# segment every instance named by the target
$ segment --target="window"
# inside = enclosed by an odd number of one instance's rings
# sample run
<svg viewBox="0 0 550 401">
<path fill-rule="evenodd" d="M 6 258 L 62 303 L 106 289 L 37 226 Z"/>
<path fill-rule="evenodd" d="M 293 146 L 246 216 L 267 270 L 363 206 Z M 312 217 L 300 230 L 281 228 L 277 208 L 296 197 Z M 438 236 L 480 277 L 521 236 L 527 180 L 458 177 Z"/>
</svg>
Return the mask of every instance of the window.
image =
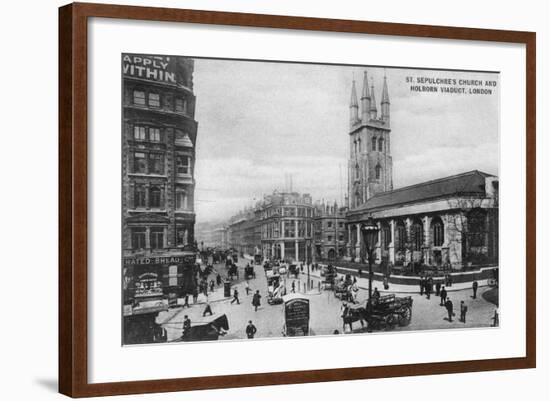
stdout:
<svg viewBox="0 0 550 401">
<path fill-rule="evenodd" d="M 338 225 L 339 228 L 343 228 L 343 222 L 339 222 Z"/>
<path fill-rule="evenodd" d="M 185 99 L 181 98 L 176 98 L 175 103 L 175 110 L 176 112 L 185 113 L 187 112 L 187 103 Z"/>
<path fill-rule="evenodd" d="M 164 157 L 162 154 L 154 153 L 150 153 L 149 156 L 149 173 L 154 174 L 163 174 L 164 172 Z"/>
<path fill-rule="evenodd" d="M 355 178 L 358 179 L 360 178 L 360 169 L 358 164 L 356 164 L 355 169 Z"/>
<path fill-rule="evenodd" d="M 411 229 L 411 237 L 412 247 L 413 251 L 420 251 L 422 247 L 423 239 L 423 229 L 421 221 L 415 221 L 412 226 Z"/>
<path fill-rule="evenodd" d="M 377 143 L 377 139 L 376 137 L 372 137 L 372 150 L 375 151 L 376 151 Z"/>
<path fill-rule="evenodd" d="M 134 168 L 134 172 L 137 173 L 146 173 L 147 171 L 146 158 L 144 153 L 140 152 L 135 152 L 134 155 L 134 164 L 133 162 Z"/>
<path fill-rule="evenodd" d="M 161 190 L 158 186 L 154 186 L 150 188 L 149 193 L 149 206 L 152 208 L 160 208 L 161 206 Z"/>
<path fill-rule="evenodd" d="M 395 231 L 395 246 L 397 250 L 403 250 L 407 241 L 406 235 L 406 231 L 404 223 L 402 221 L 398 221 L 396 224 Z"/>
<path fill-rule="evenodd" d="M 145 91 L 135 90 L 133 92 L 133 98 L 134 104 L 139 105 L 145 105 Z"/>
<path fill-rule="evenodd" d="M 433 246 L 439 247 L 443 245 L 444 241 L 444 228 L 443 223 L 440 218 L 435 218 L 432 222 L 432 228 Z"/>
<path fill-rule="evenodd" d="M 473 209 L 467 216 L 467 231 L 468 245 L 471 247 L 481 247 L 485 246 L 486 228 L 486 215 L 483 211 L 478 209 L 477 210 Z"/>
<path fill-rule="evenodd" d="M 188 197 L 186 192 L 184 191 L 178 191 L 176 194 L 176 208 L 179 210 L 187 210 L 188 208 Z"/>
<path fill-rule="evenodd" d="M 381 167 L 378 163 L 375 168 L 375 175 L 377 180 L 379 180 L 381 177 Z"/>
<path fill-rule="evenodd" d="M 379 138 L 378 143 L 378 149 L 381 153 L 383 151 L 384 141 L 382 138 Z"/>
<path fill-rule="evenodd" d="M 343 234 L 339 234 L 339 240 L 340 242 L 344 241 L 344 235 Z"/>
<path fill-rule="evenodd" d="M 295 225 L 294 220 L 291 220 L 284 222 L 284 236 L 287 237 L 295 237 L 295 233 L 296 233 L 295 229 Z"/>
<path fill-rule="evenodd" d="M 160 249 L 164 248 L 164 229 L 161 227 L 155 227 L 151 228 L 150 236 L 150 240 L 151 248 L 154 249 Z"/>
<path fill-rule="evenodd" d="M 134 139 L 142 141 L 146 139 L 146 128 L 143 126 L 136 125 L 135 127 L 134 125 Z"/>
<path fill-rule="evenodd" d="M 330 236 L 327 236 L 327 241 L 330 242 L 332 241 L 332 236 L 328 235 Z"/>
<path fill-rule="evenodd" d="M 357 139 L 358 147 L 358 151 L 360 154 L 362 150 L 361 147 L 361 139 L 359 138 Z"/>
<path fill-rule="evenodd" d="M 327 227 L 330 228 L 332 228 L 332 222 L 330 221 L 327 222 Z"/>
<path fill-rule="evenodd" d="M 142 208 L 146 207 L 146 190 L 144 185 L 136 185 L 134 189 L 134 208 Z"/>
<path fill-rule="evenodd" d="M 181 155 L 176 157 L 176 168 L 177 174 L 187 175 L 191 175 L 190 157 Z"/>
<path fill-rule="evenodd" d="M 138 228 L 132 228 L 131 231 L 131 245 L 132 249 L 138 250 L 139 249 L 145 249 L 146 247 L 146 230 L 143 226 Z"/>
<path fill-rule="evenodd" d="M 357 141 L 355 140 L 353 141 L 354 147 L 354 153 L 357 153 Z"/>
<path fill-rule="evenodd" d="M 152 107 L 159 108 L 160 106 L 160 95 L 157 93 L 149 93 L 148 102 L 149 106 Z"/>
<path fill-rule="evenodd" d="M 159 142 L 161 141 L 160 136 L 160 128 L 149 128 L 149 140 L 153 142 Z"/>
<path fill-rule="evenodd" d="M 177 244 L 178 246 L 182 246 L 187 244 L 188 242 L 188 230 L 184 229 L 183 227 L 179 227 L 177 233 L 177 239 L 176 237 Z"/>
</svg>

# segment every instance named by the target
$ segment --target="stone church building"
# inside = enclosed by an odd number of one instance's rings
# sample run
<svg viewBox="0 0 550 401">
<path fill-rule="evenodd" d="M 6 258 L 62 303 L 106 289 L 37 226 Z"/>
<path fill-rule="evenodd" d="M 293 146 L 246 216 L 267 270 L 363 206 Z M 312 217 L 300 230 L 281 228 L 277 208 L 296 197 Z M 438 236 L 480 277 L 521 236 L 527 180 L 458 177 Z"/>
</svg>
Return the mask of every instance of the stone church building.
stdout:
<svg viewBox="0 0 550 401">
<path fill-rule="evenodd" d="M 361 229 L 371 217 L 379 227 L 375 249 L 376 262 L 396 266 L 408 266 L 411 262 L 436 267 L 450 267 L 457 270 L 470 266 L 488 266 L 498 264 L 498 177 L 476 170 L 400 188 L 393 189 L 391 146 L 390 101 L 387 80 L 384 76 L 379 115 L 373 85 L 369 88 L 366 70 L 359 104 L 354 80 L 351 89 L 348 174 L 348 210 L 346 214 L 347 238 L 347 260 L 365 262 L 367 245 Z"/>
</svg>

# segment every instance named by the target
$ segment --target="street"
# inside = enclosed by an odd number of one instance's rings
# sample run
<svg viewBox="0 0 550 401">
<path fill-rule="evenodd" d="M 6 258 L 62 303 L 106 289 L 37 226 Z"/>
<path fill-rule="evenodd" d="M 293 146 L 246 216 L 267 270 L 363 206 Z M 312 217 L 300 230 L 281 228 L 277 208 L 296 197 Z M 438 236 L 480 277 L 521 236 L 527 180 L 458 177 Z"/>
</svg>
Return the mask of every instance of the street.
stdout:
<svg viewBox="0 0 550 401">
<path fill-rule="evenodd" d="M 244 268 L 249 260 L 240 258 L 238 265 L 239 278 L 233 281 L 231 298 L 223 298 L 223 286 L 217 287 L 213 293 L 209 293 L 208 298 L 214 317 L 226 314 L 229 321 L 229 331 L 219 340 L 246 339 L 245 329 L 250 319 L 257 328 L 256 338 L 283 337 L 284 309 L 282 304 L 272 305 L 267 304 L 267 283 L 263 267 L 255 264 L 256 278 L 249 280 L 250 290 L 248 296 L 245 291 Z M 393 331 L 432 330 L 455 328 L 491 327 L 495 305 L 485 300 L 482 295 L 490 287 L 482 287 L 478 292 L 477 298 L 473 300 L 471 289 L 465 289 L 449 292 L 449 298 L 453 301 L 455 315 L 452 322 L 448 321 L 446 308 L 440 305 L 440 298 L 433 294 L 429 300 L 419 294 L 396 294 L 396 296 L 411 296 L 413 301 L 411 324 L 403 327 L 396 325 Z M 319 278 L 310 275 L 310 290 L 306 290 L 307 274 L 305 271 L 297 280 L 292 277 L 282 279 L 289 293 L 294 280 L 296 292 L 305 293 L 310 302 L 310 335 L 332 335 L 336 331 L 343 333 L 342 309 L 342 301 L 334 296 L 334 292 L 329 290 L 319 290 Z M 202 315 L 206 305 L 206 297 L 201 293 L 196 304 L 184 308 L 180 306 L 167 312 L 162 312 L 156 320 L 167 330 L 168 342 L 181 338 L 183 321 L 186 314 L 190 319 L 192 325 L 199 324 L 205 320 Z M 464 301 L 468 309 L 466 323 L 460 322 L 460 301 Z M 256 312 L 251 299 L 257 289 L 261 295 L 261 305 Z M 217 271 L 225 279 L 226 271 L 224 264 L 215 264 L 215 271 L 209 279 L 214 278 Z M 357 299 L 360 303 L 367 299 L 368 291 L 360 287 Z M 353 333 L 367 333 L 357 321 L 353 326 Z M 238 291 L 240 303 L 231 303 L 235 287 Z M 348 325 L 344 333 L 350 333 Z M 179 300 L 178 304 L 183 304 L 183 300 Z"/>
</svg>

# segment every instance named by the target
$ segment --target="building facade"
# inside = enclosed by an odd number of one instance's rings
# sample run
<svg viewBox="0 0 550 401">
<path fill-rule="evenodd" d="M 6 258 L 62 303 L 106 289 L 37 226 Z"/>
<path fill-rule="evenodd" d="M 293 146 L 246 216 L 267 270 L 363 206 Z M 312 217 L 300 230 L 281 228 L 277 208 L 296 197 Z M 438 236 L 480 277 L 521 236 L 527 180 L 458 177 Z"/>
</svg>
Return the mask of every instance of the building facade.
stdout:
<svg viewBox="0 0 550 401">
<path fill-rule="evenodd" d="M 338 206 L 336 202 L 330 205 L 323 202 L 315 204 L 314 225 L 314 253 L 313 257 L 315 261 L 322 260 L 334 260 L 346 256 L 347 233 L 346 224 L 346 209 Z"/>
<path fill-rule="evenodd" d="M 313 256 L 313 229 L 314 207 L 311 196 L 307 194 L 300 194 L 296 192 L 275 192 L 273 194 L 266 196 L 260 206 L 261 240 L 261 250 L 263 257 L 304 262 L 311 261 Z"/>
<path fill-rule="evenodd" d="M 123 54 L 122 60 L 123 95 L 122 104 L 122 242 L 124 266 L 128 268 L 127 279 L 136 281 L 128 285 L 135 289 L 139 286 L 145 294 L 155 292 L 148 290 L 155 287 L 157 292 L 162 292 L 168 287 L 181 286 L 184 277 L 182 251 L 193 249 L 195 216 L 194 209 L 194 172 L 197 123 L 194 118 L 195 112 L 195 96 L 193 92 L 194 61 L 188 58 L 133 54 Z M 192 285 L 190 271 L 187 284 Z"/>
<path fill-rule="evenodd" d="M 259 233 L 259 228 L 260 222 L 257 217 L 258 213 L 256 207 L 245 209 L 229 219 L 227 226 L 228 236 L 227 234 L 229 248 L 235 249 L 240 253 L 250 255 L 254 255 L 259 252 L 261 244 L 261 239 Z"/>
<path fill-rule="evenodd" d="M 367 244 L 361 228 L 373 218 L 379 228 L 374 249 L 376 262 L 397 265 L 408 265 L 412 262 L 430 266 L 444 266 L 456 269 L 473 266 L 498 264 L 498 177 L 477 170 L 393 190 L 391 149 L 390 108 L 388 85 L 384 77 L 381 101 L 381 115 L 378 117 L 373 85 L 369 90 L 366 71 L 365 73 L 361 101 L 361 118 L 354 81 L 352 85 L 350 108 L 350 119 L 349 190 L 348 195 L 349 209 L 346 215 L 348 234 L 347 257 L 355 261 L 365 262 Z"/>
</svg>

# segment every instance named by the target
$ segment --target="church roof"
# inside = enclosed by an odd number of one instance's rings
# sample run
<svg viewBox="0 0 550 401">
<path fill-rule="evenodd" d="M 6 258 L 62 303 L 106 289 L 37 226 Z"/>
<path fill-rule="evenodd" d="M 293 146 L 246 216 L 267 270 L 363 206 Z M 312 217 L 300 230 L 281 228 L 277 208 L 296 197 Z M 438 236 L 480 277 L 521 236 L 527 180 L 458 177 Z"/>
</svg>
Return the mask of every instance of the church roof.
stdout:
<svg viewBox="0 0 550 401">
<path fill-rule="evenodd" d="M 376 194 L 365 203 L 357 208 L 350 211 L 377 210 L 396 206 L 452 196 L 463 195 L 485 196 L 485 178 L 494 176 L 477 170 L 473 170 L 468 172 L 425 182 L 389 191 Z"/>
</svg>

